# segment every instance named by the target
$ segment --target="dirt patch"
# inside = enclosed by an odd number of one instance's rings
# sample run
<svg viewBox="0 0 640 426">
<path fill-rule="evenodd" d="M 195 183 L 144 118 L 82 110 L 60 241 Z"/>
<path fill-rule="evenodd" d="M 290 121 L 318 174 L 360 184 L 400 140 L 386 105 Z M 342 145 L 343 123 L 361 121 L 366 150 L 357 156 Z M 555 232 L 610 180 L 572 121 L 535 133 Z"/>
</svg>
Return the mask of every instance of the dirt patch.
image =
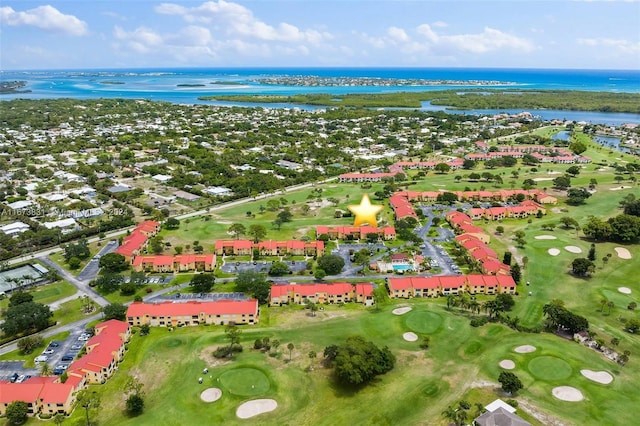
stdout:
<svg viewBox="0 0 640 426">
<path fill-rule="evenodd" d="M 627 287 L 619 287 L 618 290 L 620 293 L 625 294 L 631 294 L 632 290 Z"/>
<path fill-rule="evenodd" d="M 547 251 L 549 255 L 554 256 L 558 256 L 560 254 L 560 250 L 556 248 L 551 248 Z"/>
<path fill-rule="evenodd" d="M 403 334 L 403 339 L 410 342 L 414 342 L 418 340 L 418 336 L 415 333 L 411 332 L 407 332 Z"/>
<path fill-rule="evenodd" d="M 576 246 L 565 246 L 564 249 L 569 252 L 572 253 L 577 254 L 582 253 L 582 249 Z"/>
<path fill-rule="evenodd" d="M 554 417 L 546 413 L 541 411 L 529 401 L 519 398 L 518 400 L 519 404 L 519 408 L 521 408 L 535 418 L 541 422 L 541 424 L 551 426 L 565 426 L 566 424 Z"/>
<path fill-rule="evenodd" d="M 244 419 L 250 418 L 264 413 L 274 411 L 277 407 L 277 402 L 272 399 L 256 399 L 258 400 L 248 401 L 242 404 L 237 408 L 236 413 L 237 417 Z"/>
<path fill-rule="evenodd" d="M 223 220 L 215 222 L 218 224 L 231 225 L 233 222 L 225 220 Z"/>
<path fill-rule="evenodd" d="M 511 370 L 515 368 L 515 364 L 514 361 L 506 359 L 501 361 L 500 360 L 499 366 L 504 369 Z"/>
<path fill-rule="evenodd" d="M 623 259 L 628 260 L 632 258 L 632 256 L 629 250 L 625 248 L 621 247 L 615 247 L 614 250 L 620 259 Z"/>
<path fill-rule="evenodd" d="M 605 371 L 594 371 L 586 369 L 581 370 L 582 375 L 590 380 L 594 381 L 601 384 L 610 384 L 613 380 L 613 376 L 609 373 Z"/>
<path fill-rule="evenodd" d="M 532 180 L 536 182 L 543 181 L 550 181 L 554 179 L 555 178 L 551 178 L 549 177 L 547 178 L 535 178 Z"/>
<path fill-rule="evenodd" d="M 557 237 L 552 235 L 537 235 L 539 236 L 535 236 L 534 239 L 539 240 L 553 240 L 557 239 Z"/>
<path fill-rule="evenodd" d="M 216 401 L 222 396 L 222 392 L 220 389 L 216 388 L 208 388 L 201 393 L 200 397 L 204 402 L 208 402 L 208 403 Z"/>
<path fill-rule="evenodd" d="M 552 391 L 553 396 L 562 401 L 574 402 L 583 401 L 584 397 L 580 390 L 573 387 L 567 386 L 554 387 Z"/>
<path fill-rule="evenodd" d="M 402 315 L 407 313 L 411 311 L 413 309 L 410 307 L 399 307 L 401 308 L 397 308 L 392 311 L 392 314 L 397 315 Z"/>
<path fill-rule="evenodd" d="M 524 354 L 525 353 L 530 353 L 536 351 L 536 347 L 535 347 L 531 345 L 521 345 L 523 346 L 516 347 L 514 350 L 515 352 Z"/>
</svg>

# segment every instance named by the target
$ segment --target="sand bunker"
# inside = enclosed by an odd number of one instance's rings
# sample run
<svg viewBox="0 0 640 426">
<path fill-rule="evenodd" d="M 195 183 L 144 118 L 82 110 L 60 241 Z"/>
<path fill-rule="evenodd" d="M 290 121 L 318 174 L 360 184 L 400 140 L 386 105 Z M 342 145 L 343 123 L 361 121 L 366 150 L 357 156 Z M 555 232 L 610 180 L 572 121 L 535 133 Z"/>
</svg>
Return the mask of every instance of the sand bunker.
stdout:
<svg viewBox="0 0 640 426">
<path fill-rule="evenodd" d="M 213 402 L 217 400 L 222 396 L 222 392 L 220 389 L 216 388 L 208 388 L 202 392 L 200 396 L 203 401 L 206 402 Z"/>
<path fill-rule="evenodd" d="M 530 353 L 536 351 L 536 349 L 534 346 L 528 345 L 521 345 L 523 346 L 516 347 L 514 350 L 515 352 L 520 353 Z"/>
<path fill-rule="evenodd" d="M 546 174 L 553 175 L 561 174 L 561 172 L 557 171 L 550 171 Z"/>
<path fill-rule="evenodd" d="M 619 287 L 618 290 L 620 293 L 627 294 L 631 294 L 631 289 L 630 289 L 627 287 Z"/>
<path fill-rule="evenodd" d="M 621 247 L 615 247 L 614 249 L 619 258 L 627 260 L 632 258 L 630 251 L 628 249 Z"/>
<path fill-rule="evenodd" d="M 560 250 L 556 248 L 550 248 L 552 249 L 548 249 L 548 254 L 552 256 L 558 256 L 560 254 Z"/>
<path fill-rule="evenodd" d="M 403 334 L 404 341 L 405 340 L 410 342 L 414 342 L 418 340 L 418 336 L 415 333 L 411 332 L 407 332 Z"/>
<path fill-rule="evenodd" d="M 622 190 L 632 188 L 629 186 L 621 186 L 619 187 L 611 188 L 608 190 L 615 191 Z"/>
<path fill-rule="evenodd" d="M 550 181 L 554 179 L 555 178 L 533 178 L 535 179 L 531 179 L 536 182 L 543 181 Z"/>
<path fill-rule="evenodd" d="M 553 388 L 552 392 L 553 396 L 560 400 L 572 402 L 576 402 L 580 401 L 584 399 L 583 394 L 578 389 L 568 386 L 561 386 Z"/>
<path fill-rule="evenodd" d="M 553 240 L 557 239 L 557 237 L 552 235 L 540 235 L 533 237 L 537 240 Z"/>
<path fill-rule="evenodd" d="M 581 374 L 585 377 L 591 380 L 601 384 L 610 384 L 613 380 L 613 376 L 609 373 L 605 371 L 594 371 L 586 369 L 581 370 Z"/>
<path fill-rule="evenodd" d="M 572 253 L 577 254 L 582 253 L 582 249 L 576 246 L 565 246 L 564 249 L 569 252 Z"/>
<path fill-rule="evenodd" d="M 515 364 L 514 361 L 505 359 L 505 360 L 500 361 L 499 365 L 501 368 L 510 370 L 515 368 Z"/>
<path fill-rule="evenodd" d="M 236 413 L 237 417 L 244 419 L 250 418 L 266 412 L 274 411 L 277 407 L 277 402 L 272 399 L 258 399 L 256 400 L 248 401 L 242 404 L 237 408 Z"/>
<path fill-rule="evenodd" d="M 412 308 L 410 307 L 400 307 L 402 308 L 397 308 L 392 311 L 393 314 L 396 315 L 402 315 L 412 310 Z"/>
</svg>

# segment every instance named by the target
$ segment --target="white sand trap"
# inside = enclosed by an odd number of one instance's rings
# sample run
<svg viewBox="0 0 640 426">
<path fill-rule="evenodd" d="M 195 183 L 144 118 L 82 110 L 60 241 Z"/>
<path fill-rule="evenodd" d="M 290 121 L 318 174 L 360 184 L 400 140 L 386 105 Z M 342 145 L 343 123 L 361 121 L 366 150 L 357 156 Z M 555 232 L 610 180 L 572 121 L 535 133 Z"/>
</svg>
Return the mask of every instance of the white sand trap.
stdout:
<svg viewBox="0 0 640 426">
<path fill-rule="evenodd" d="M 397 308 L 392 311 L 393 314 L 396 315 L 402 315 L 412 310 L 412 308 L 410 307 L 400 307 L 402 308 Z"/>
<path fill-rule="evenodd" d="M 415 333 L 411 332 L 407 332 L 403 334 L 404 341 L 405 340 L 410 342 L 414 342 L 418 340 L 418 336 Z"/>
<path fill-rule="evenodd" d="M 244 419 L 250 418 L 264 413 L 274 411 L 277 407 L 277 402 L 272 399 L 258 399 L 256 400 L 248 401 L 242 404 L 237 408 L 236 413 L 237 417 Z"/>
<path fill-rule="evenodd" d="M 609 190 L 613 191 L 617 191 L 626 189 L 630 189 L 632 187 L 628 186 L 619 186 L 621 187 L 610 188 Z"/>
<path fill-rule="evenodd" d="M 607 168 L 598 168 L 597 171 L 606 171 L 609 169 Z"/>
<path fill-rule="evenodd" d="M 534 239 L 539 240 L 553 240 L 557 239 L 557 237 L 552 235 L 537 235 L 539 236 L 535 236 Z"/>
<path fill-rule="evenodd" d="M 553 396 L 560 400 L 572 402 L 576 402 L 580 401 L 584 399 L 584 397 L 580 390 L 569 386 L 561 386 L 553 388 L 552 392 Z"/>
<path fill-rule="evenodd" d="M 504 369 L 510 370 L 515 368 L 515 364 L 514 361 L 506 359 L 501 361 L 500 360 L 499 366 Z"/>
<path fill-rule="evenodd" d="M 231 224 L 234 222 L 228 221 L 218 221 L 215 223 L 220 224 L 224 224 L 226 225 Z"/>
<path fill-rule="evenodd" d="M 632 258 L 630 251 L 628 249 L 621 247 L 615 247 L 614 249 L 619 258 L 627 260 Z"/>
<path fill-rule="evenodd" d="M 564 249 L 569 252 L 572 253 L 577 254 L 582 253 L 582 249 L 576 246 L 565 246 Z"/>
<path fill-rule="evenodd" d="M 550 171 L 546 174 L 553 175 L 561 174 L 561 172 L 557 171 Z"/>
<path fill-rule="evenodd" d="M 534 346 L 528 345 L 521 345 L 523 346 L 516 347 L 514 350 L 515 352 L 520 353 L 530 353 L 536 351 L 536 349 Z"/>
<path fill-rule="evenodd" d="M 613 380 L 613 376 L 609 373 L 605 371 L 594 371 L 586 369 L 581 370 L 581 374 L 585 377 L 591 380 L 601 384 L 610 384 Z"/>
<path fill-rule="evenodd" d="M 631 294 L 631 289 L 630 289 L 627 287 L 619 287 L 618 290 L 620 293 L 627 294 Z"/>
<path fill-rule="evenodd" d="M 532 180 L 536 182 L 543 181 L 550 181 L 554 179 L 555 178 L 535 178 Z"/>
<path fill-rule="evenodd" d="M 206 402 L 213 402 L 217 400 L 222 396 L 222 392 L 220 389 L 216 388 L 208 388 L 202 392 L 200 396 L 203 401 Z"/>
<path fill-rule="evenodd" d="M 548 249 L 548 254 L 552 256 L 558 256 L 560 254 L 560 250 L 556 248 L 550 248 L 552 249 Z"/>
</svg>

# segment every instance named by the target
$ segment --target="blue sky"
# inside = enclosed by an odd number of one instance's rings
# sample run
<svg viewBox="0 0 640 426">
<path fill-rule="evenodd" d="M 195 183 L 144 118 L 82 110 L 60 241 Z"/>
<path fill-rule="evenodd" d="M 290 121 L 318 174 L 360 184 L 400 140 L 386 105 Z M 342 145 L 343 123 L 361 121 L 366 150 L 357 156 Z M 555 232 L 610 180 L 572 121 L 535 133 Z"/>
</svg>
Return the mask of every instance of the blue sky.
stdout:
<svg viewBox="0 0 640 426">
<path fill-rule="evenodd" d="M 0 4 L 0 69 L 58 69 L 81 68 L 172 67 L 350 66 L 355 67 L 480 67 L 640 69 L 640 0 L 505 0 L 497 1 L 475 0 L 344 0 L 264 0 L 240 1 L 65 0 L 61 1 L 3 0 Z"/>
</svg>

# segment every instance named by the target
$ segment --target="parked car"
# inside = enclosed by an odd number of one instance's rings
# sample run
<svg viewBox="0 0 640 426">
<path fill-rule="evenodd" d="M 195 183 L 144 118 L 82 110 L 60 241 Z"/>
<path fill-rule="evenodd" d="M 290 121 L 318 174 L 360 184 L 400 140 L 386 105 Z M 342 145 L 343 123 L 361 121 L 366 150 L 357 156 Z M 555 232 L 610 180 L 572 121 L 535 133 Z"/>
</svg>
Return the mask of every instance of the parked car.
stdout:
<svg viewBox="0 0 640 426">
<path fill-rule="evenodd" d="M 51 348 L 47 348 L 44 352 L 43 350 L 43 354 L 48 355 L 52 354 L 56 351 L 55 350 Z"/>
<path fill-rule="evenodd" d="M 82 344 L 75 344 L 71 346 L 71 349 L 74 350 L 78 350 L 82 349 L 84 345 Z"/>
<path fill-rule="evenodd" d="M 16 383 L 21 383 L 25 381 L 26 379 L 26 375 L 20 375 L 15 382 Z"/>
<path fill-rule="evenodd" d="M 19 374 L 18 373 L 14 373 L 10 378 L 10 382 L 13 383 L 15 383 L 18 378 L 19 378 Z"/>
<path fill-rule="evenodd" d="M 48 346 L 52 348 L 58 347 L 60 346 L 60 342 L 53 340 L 55 341 L 51 341 Z"/>
<path fill-rule="evenodd" d="M 61 359 L 61 361 L 73 361 L 74 357 L 74 355 L 70 354 L 65 354 Z"/>
<path fill-rule="evenodd" d="M 60 375 L 64 373 L 65 369 L 57 368 L 57 367 L 53 369 L 53 374 L 56 375 Z"/>
<path fill-rule="evenodd" d="M 90 337 L 85 335 L 82 335 L 78 337 L 78 341 L 88 341 Z"/>
<path fill-rule="evenodd" d="M 41 356 L 37 356 L 34 360 L 34 362 L 38 363 L 41 362 L 46 362 L 48 360 L 48 356 L 46 355 L 39 355 Z"/>
</svg>

